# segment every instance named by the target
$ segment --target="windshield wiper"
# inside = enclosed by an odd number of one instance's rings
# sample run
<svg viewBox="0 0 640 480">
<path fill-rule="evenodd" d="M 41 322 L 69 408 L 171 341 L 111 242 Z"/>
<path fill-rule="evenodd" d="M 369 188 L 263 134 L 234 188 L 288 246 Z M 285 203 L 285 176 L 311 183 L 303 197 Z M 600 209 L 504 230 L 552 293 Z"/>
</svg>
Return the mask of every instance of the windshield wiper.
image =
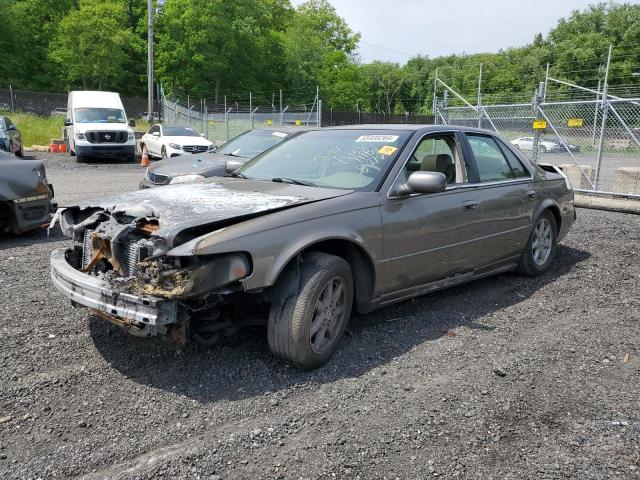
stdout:
<svg viewBox="0 0 640 480">
<path fill-rule="evenodd" d="M 228 174 L 230 176 L 235 178 L 239 178 L 248 179 L 248 177 L 241 173 L 236 171 L 233 172 Z"/>
<path fill-rule="evenodd" d="M 287 183 L 306 186 L 314 187 L 318 186 L 315 183 L 308 181 L 289 178 L 283 177 L 275 177 L 270 180 L 273 182 L 283 183 Z"/>
</svg>

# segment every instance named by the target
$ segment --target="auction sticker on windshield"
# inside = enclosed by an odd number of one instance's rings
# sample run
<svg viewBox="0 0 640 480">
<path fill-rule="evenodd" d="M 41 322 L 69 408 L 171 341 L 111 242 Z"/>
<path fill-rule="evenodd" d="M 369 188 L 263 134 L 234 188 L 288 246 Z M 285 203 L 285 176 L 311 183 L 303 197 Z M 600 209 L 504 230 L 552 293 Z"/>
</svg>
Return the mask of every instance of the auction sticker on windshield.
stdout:
<svg viewBox="0 0 640 480">
<path fill-rule="evenodd" d="M 370 142 L 391 143 L 396 142 L 400 137 L 396 135 L 363 135 L 358 138 L 355 142 Z"/>
<path fill-rule="evenodd" d="M 399 148 L 387 145 L 382 147 L 377 152 L 383 155 L 393 155 L 398 149 Z"/>
</svg>

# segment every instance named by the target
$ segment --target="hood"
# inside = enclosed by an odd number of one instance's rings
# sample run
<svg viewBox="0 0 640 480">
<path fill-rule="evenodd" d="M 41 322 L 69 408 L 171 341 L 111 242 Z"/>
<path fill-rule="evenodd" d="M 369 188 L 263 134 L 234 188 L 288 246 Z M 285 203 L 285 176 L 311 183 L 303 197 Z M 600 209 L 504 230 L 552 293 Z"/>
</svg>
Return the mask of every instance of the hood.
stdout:
<svg viewBox="0 0 640 480">
<path fill-rule="evenodd" d="M 192 174 L 198 174 L 206 176 L 211 172 L 219 173 L 221 166 L 223 169 L 227 160 L 232 157 L 217 153 L 194 154 L 182 155 L 165 160 L 157 161 L 150 165 L 148 171 L 156 174 L 165 175 L 172 178 L 179 175 Z"/>
<path fill-rule="evenodd" d="M 105 220 L 105 213 L 120 223 L 136 225 L 141 221 L 157 220 L 158 228 L 151 236 L 162 238 L 167 246 L 174 246 L 213 230 L 251 218 L 282 209 L 348 194 L 351 190 L 337 190 L 232 178 L 217 178 L 200 184 L 172 185 L 155 189 L 140 190 L 81 204 L 57 211 L 52 224 L 59 220 L 64 233 L 71 237 L 98 222 Z"/>
<path fill-rule="evenodd" d="M 131 129 L 127 123 L 83 123 L 75 122 L 74 127 L 78 132 L 83 133 L 90 131 L 130 131 Z"/>
<path fill-rule="evenodd" d="M 182 146 L 187 145 L 196 145 L 200 146 L 202 145 L 207 146 L 212 145 L 212 142 L 203 137 L 199 136 L 166 136 L 162 138 L 165 140 L 165 143 L 174 143 L 178 144 Z"/>
<path fill-rule="evenodd" d="M 4 201 L 8 201 L 35 195 L 45 195 L 49 196 L 49 190 L 46 184 L 46 177 L 44 163 L 38 160 L 24 160 L 18 159 L 13 155 L 6 154 L 5 152 L 0 152 L 0 200 Z"/>
</svg>

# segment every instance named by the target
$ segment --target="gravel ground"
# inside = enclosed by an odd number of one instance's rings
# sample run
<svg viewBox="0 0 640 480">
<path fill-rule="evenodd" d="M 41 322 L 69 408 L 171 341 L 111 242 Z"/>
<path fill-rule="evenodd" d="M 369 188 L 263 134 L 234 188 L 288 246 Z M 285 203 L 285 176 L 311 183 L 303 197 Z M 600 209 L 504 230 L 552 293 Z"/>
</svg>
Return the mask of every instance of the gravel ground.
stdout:
<svg viewBox="0 0 640 480">
<path fill-rule="evenodd" d="M 640 478 L 640 216 L 580 209 L 577 224 L 559 248 L 555 265 L 547 275 L 534 279 L 505 274 L 430 295 L 354 319 L 333 361 L 320 370 L 304 374 L 274 361 L 267 348 L 265 330 L 247 330 L 212 350 L 193 348 L 184 352 L 160 340 L 131 338 L 82 310 L 74 310 L 51 286 L 48 270 L 48 252 L 67 243 L 59 234 L 34 233 L 0 240 L 0 472 L 1 479 L 302 478 L 445 478 L 522 479 L 573 478 L 579 479 Z M 49 157 L 46 166 L 62 204 L 78 197 L 135 188 L 142 169 L 132 165 L 75 165 L 67 159 Z"/>
</svg>

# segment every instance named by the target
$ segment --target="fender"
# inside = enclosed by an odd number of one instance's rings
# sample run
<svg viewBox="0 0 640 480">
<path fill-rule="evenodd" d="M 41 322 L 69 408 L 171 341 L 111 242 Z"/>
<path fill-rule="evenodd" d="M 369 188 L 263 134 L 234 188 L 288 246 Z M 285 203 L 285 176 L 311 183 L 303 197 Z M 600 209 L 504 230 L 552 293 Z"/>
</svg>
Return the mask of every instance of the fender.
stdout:
<svg viewBox="0 0 640 480">
<path fill-rule="evenodd" d="M 344 241 L 355 245 L 361 248 L 369 258 L 375 269 L 376 261 L 376 256 L 368 247 L 360 235 L 338 229 L 330 229 L 320 233 L 315 232 L 301 237 L 292 242 L 275 257 L 271 267 L 267 270 L 264 281 L 265 286 L 273 286 L 281 273 L 289 263 L 293 260 L 303 251 L 308 249 L 314 245 L 324 241 L 335 240 Z"/>
</svg>

